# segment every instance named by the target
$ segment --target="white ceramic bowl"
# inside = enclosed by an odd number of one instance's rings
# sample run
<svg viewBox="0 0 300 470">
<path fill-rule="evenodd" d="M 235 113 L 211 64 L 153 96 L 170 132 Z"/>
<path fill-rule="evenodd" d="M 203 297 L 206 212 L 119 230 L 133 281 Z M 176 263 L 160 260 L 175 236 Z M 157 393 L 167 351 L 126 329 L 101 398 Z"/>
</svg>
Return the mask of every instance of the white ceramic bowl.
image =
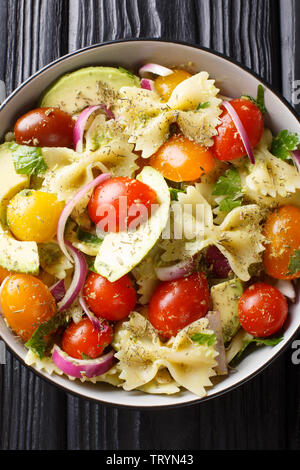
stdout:
<svg viewBox="0 0 300 470">
<path fill-rule="evenodd" d="M 0 107 L 0 139 L 13 125 L 17 117 L 35 106 L 41 93 L 57 78 L 66 73 L 86 66 L 97 65 L 121 66 L 135 70 L 143 64 L 150 62 L 158 63 L 169 67 L 192 62 L 194 71 L 206 70 L 215 80 L 223 95 L 238 97 L 245 93 L 256 97 L 257 85 L 263 82 L 250 71 L 219 54 L 210 51 L 185 44 L 152 40 L 110 42 L 102 45 L 92 46 L 66 56 L 45 67 L 22 84 Z M 150 395 L 135 391 L 128 392 L 102 384 L 83 384 L 79 381 L 71 381 L 64 377 L 39 373 L 44 378 L 72 393 L 91 399 L 119 406 L 136 407 L 157 407 L 178 406 L 196 402 L 200 400 L 188 391 L 172 396 Z M 285 325 L 284 341 L 274 348 L 268 347 L 260 348 L 243 360 L 236 371 L 210 389 L 205 400 L 210 399 L 231 390 L 256 375 L 283 351 L 299 329 L 300 307 L 299 302 L 290 307 L 288 320 Z M 267 125 L 276 133 L 285 128 L 300 134 L 300 123 L 295 113 L 284 99 L 264 83 L 266 105 L 268 110 Z M 0 318 L 0 336 L 21 361 L 25 359 L 26 349 L 6 326 L 2 318 Z"/>
</svg>

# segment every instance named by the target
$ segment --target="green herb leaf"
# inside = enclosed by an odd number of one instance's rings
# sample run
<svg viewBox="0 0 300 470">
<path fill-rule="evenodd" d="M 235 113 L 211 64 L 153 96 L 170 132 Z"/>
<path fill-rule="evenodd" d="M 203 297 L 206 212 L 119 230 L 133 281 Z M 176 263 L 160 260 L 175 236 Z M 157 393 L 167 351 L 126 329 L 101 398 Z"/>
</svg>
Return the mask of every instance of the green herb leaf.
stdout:
<svg viewBox="0 0 300 470">
<path fill-rule="evenodd" d="M 275 346 L 280 343 L 283 339 L 283 336 L 279 336 L 281 337 L 263 338 L 253 338 L 253 342 L 254 342 L 257 344 L 262 344 L 266 346 Z"/>
<path fill-rule="evenodd" d="M 85 231 L 80 228 L 78 228 L 77 234 L 78 240 L 79 240 L 85 243 L 93 244 L 97 244 L 97 245 L 102 243 L 103 239 L 100 238 L 96 235 Z"/>
<path fill-rule="evenodd" d="M 93 272 L 97 274 L 98 274 L 97 271 L 96 271 L 94 266 L 95 258 L 92 258 L 88 260 L 88 267 L 89 271 Z"/>
<path fill-rule="evenodd" d="M 38 176 L 44 174 L 48 168 L 46 164 L 42 155 L 42 149 L 39 147 L 33 147 L 21 145 L 15 144 L 17 143 L 12 143 L 10 146 L 12 153 L 15 169 L 18 174 L 32 175 L 36 175 Z"/>
<path fill-rule="evenodd" d="M 177 189 L 169 187 L 170 194 L 172 202 L 173 201 L 178 201 L 178 194 L 180 193 L 184 193 L 186 192 L 182 189 Z"/>
<path fill-rule="evenodd" d="M 242 189 L 240 177 L 238 172 L 236 168 L 232 168 L 226 171 L 225 176 L 221 176 L 216 183 L 213 189 L 212 194 L 218 196 L 228 196 L 223 200 L 222 200 L 219 207 L 222 212 L 229 212 L 233 209 L 242 205 Z"/>
<path fill-rule="evenodd" d="M 88 360 L 92 359 L 92 358 L 84 353 L 81 353 L 82 360 Z"/>
<path fill-rule="evenodd" d="M 134 78 L 134 74 L 128 70 L 120 66 L 118 67 L 119 71 L 120 71 L 127 74 L 128 75 L 132 78 Z"/>
<path fill-rule="evenodd" d="M 197 106 L 196 110 L 206 109 L 210 107 L 210 102 L 203 102 L 205 103 L 201 103 Z"/>
<path fill-rule="evenodd" d="M 59 312 L 53 318 L 48 321 L 43 323 L 38 327 L 30 338 L 25 345 L 28 349 L 32 350 L 40 359 L 42 359 L 49 347 L 49 343 L 45 340 L 45 336 L 55 333 L 60 327 L 67 326 L 68 321 L 65 315 Z"/>
<path fill-rule="evenodd" d="M 264 89 L 262 85 L 258 85 L 257 93 L 257 97 L 255 100 L 252 96 L 248 95 L 243 95 L 242 98 L 247 98 L 251 101 L 259 108 L 263 115 L 264 114 L 267 112 L 265 105 L 264 93 Z"/>
<path fill-rule="evenodd" d="M 289 271 L 287 274 L 288 276 L 293 275 L 299 272 L 300 270 L 300 250 L 298 249 L 299 250 L 295 250 L 293 254 L 291 255 L 289 265 L 288 267 Z"/>
<path fill-rule="evenodd" d="M 196 333 L 190 338 L 194 341 L 200 344 L 201 345 L 207 344 L 208 346 L 212 346 L 216 341 L 216 336 L 217 335 L 213 334 Z"/>
<path fill-rule="evenodd" d="M 233 365 L 237 364 L 250 344 L 263 345 L 267 346 L 271 346 L 273 347 L 280 343 L 283 339 L 283 336 L 266 338 L 260 338 L 252 337 L 251 335 L 247 335 L 247 339 L 245 339 L 242 349 L 239 352 L 233 359 L 231 362 L 232 366 Z"/>
<path fill-rule="evenodd" d="M 271 149 L 271 153 L 277 157 L 285 160 L 291 157 L 291 152 L 298 149 L 300 142 L 300 136 L 296 133 L 291 133 L 287 130 L 284 130 L 279 133 L 277 137 L 274 138 Z"/>
</svg>

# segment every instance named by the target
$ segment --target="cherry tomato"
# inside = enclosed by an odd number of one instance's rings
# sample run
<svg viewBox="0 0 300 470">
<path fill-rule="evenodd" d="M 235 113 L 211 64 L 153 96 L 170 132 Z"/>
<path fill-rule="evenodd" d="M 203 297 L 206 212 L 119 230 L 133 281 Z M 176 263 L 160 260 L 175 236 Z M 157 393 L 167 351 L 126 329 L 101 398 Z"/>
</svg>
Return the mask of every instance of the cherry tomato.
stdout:
<svg viewBox="0 0 300 470">
<path fill-rule="evenodd" d="M 5 278 L 12 274 L 11 272 L 7 270 L 0 266 L 0 285 L 4 280 Z"/>
<path fill-rule="evenodd" d="M 57 108 L 37 108 L 27 113 L 18 119 L 15 125 L 14 130 L 16 141 L 19 144 L 31 146 L 48 147 L 64 147 L 73 148 L 73 132 L 75 123 L 72 116 Z"/>
<path fill-rule="evenodd" d="M 264 227 L 263 233 L 267 240 L 264 253 L 264 265 L 267 273 L 274 278 L 279 279 L 294 279 L 300 277 L 300 270 L 294 274 L 288 275 L 290 261 L 295 251 L 300 249 L 300 209 L 293 206 L 284 206 L 273 212 L 268 218 Z"/>
<path fill-rule="evenodd" d="M 36 277 L 26 274 L 14 274 L 7 279 L 4 284 L 0 296 L 0 301 L 2 310 L 8 324 L 11 328 L 22 340 L 26 341 L 31 337 L 33 333 L 40 324 L 49 320 L 56 314 L 56 305 L 55 300 L 47 286 Z"/>
<path fill-rule="evenodd" d="M 217 129 L 218 135 L 214 137 L 214 145 L 211 149 L 214 155 L 218 160 L 229 161 L 242 157 L 246 155 L 246 151 L 240 135 L 234 123 L 227 110 L 222 106 L 223 112 L 220 118 L 222 122 Z M 245 129 L 252 147 L 254 148 L 259 142 L 261 140 L 264 129 L 263 115 L 257 106 L 251 101 L 247 99 L 235 99 L 229 102 L 237 113 Z"/>
<path fill-rule="evenodd" d="M 113 283 L 100 275 L 95 273 L 90 273 L 86 281 L 83 292 L 87 304 L 90 309 L 97 317 L 101 317 L 111 321 L 117 321 L 126 318 L 135 307 L 137 300 L 137 295 L 130 278 L 127 274 Z"/>
<path fill-rule="evenodd" d="M 178 182 L 189 181 L 194 181 L 198 179 L 204 174 L 206 174 L 213 170 L 215 163 L 212 152 L 205 147 L 190 140 L 186 137 L 182 135 L 173 135 L 165 144 L 161 146 L 157 152 L 150 157 L 150 165 L 162 173 L 164 177 L 172 181 Z"/>
<path fill-rule="evenodd" d="M 22 241 L 35 241 L 39 243 L 46 242 L 52 239 L 56 233 L 58 220 L 65 204 L 58 200 L 54 194 L 33 190 L 24 190 L 19 193 L 12 199 L 7 207 L 7 219 L 10 230 L 16 238 Z"/>
<path fill-rule="evenodd" d="M 158 93 L 167 101 L 170 97 L 174 89 L 182 82 L 192 76 L 191 74 L 184 70 L 178 70 L 174 69 L 172 74 L 164 77 L 158 77 L 155 81 L 155 87 Z"/>
<path fill-rule="evenodd" d="M 267 337 L 273 335 L 281 329 L 287 317 L 288 311 L 288 306 L 285 298 L 278 289 L 268 284 L 258 282 L 247 289 L 240 298 L 238 306 L 238 312 L 241 325 L 245 331 L 256 337 Z"/>
<path fill-rule="evenodd" d="M 128 227 L 137 228 L 132 226 L 139 220 L 141 222 L 146 220 L 150 213 L 151 206 L 156 200 L 156 193 L 147 185 L 137 180 L 126 177 L 118 177 L 108 180 L 96 187 L 88 205 L 88 212 L 91 219 L 100 229 L 106 232 L 117 232 L 126 230 Z M 137 209 L 140 204 L 141 209 Z"/>
<path fill-rule="evenodd" d="M 83 318 L 78 324 L 72 322 L 65 331 L 62 338 L 62 349 L 70 356 L 79 359 L 83 359 L 87 356 L 92 359 L 94 359 L 100 356 L 105 348 L 112 342 L 113 336 L 113 329 L 107 322 L 103 322 L 101 331 L 96 330 L 91 321 L 87 318 Z"/>
<path fill-rule="evenodd" d="M 176 335 L 182 329 L 191 323 L 205 316 L 209 309 L 210 301 L 209 289 L 206 277 L 203 273 L 194 273 L 188 277 L 182 278 L 175 281 L 166 281 L 159 284 L 150 301 L 149 308 L 149 319 L 152 324 L 164 338 L 169 338 Z"/>
</svg>

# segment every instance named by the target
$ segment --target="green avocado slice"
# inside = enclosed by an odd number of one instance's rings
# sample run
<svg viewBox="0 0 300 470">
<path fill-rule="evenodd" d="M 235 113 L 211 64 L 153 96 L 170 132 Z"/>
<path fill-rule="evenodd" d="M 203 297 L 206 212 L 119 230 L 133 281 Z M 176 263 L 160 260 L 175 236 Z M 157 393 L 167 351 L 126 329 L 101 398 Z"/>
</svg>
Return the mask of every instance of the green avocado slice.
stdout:
<svg viewBox="0 0 300 470">
<path fill-rule="evenodd" d="M 156 243 L 167 223 L 169 215 L 170 199 L 170 193 L 166 182 L 161 174 L 151 167 L 145 167 L 137 178 L 137 179 L 151 187 L 156 192 L 159 205 L 150 218 L 135 231 L 125 231 L 106 235 L 101 245 L 94 265 L 96 272 L 107 278 L 110 282 L 114 282 L 129 272 L 143 259 Z"/>
<path fill-rule="evenodd" d="M 57 107 L 72 115 L 77 114 L 87 107 L 98 104 L 103 104 L 107 106 L 113 105 L 117 96 L 117 92 L 124 86 L 140 86 L 140 79 L 124 69 L 119 69 L 111 67 L 102 67 L 91 67 L 83 68 L 61 77 L 48 88 L 41 98 L 40 103 L 40 107 Z"/>
</svg>

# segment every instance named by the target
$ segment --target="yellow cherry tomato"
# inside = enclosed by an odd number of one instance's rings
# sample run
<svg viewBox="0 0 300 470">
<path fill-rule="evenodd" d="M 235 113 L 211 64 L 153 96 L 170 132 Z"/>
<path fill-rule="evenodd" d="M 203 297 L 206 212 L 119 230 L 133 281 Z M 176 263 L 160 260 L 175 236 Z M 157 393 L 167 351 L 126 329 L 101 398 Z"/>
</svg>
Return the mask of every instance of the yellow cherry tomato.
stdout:
<svg viewBox="0 0 300 470">
<path fill-rule="evenodd" d="M 40 191 L 32 190 L 23 190 L 14 197 L 10 202 L 7 208 L 7 218 L 9 227 L 14 236 L 21 241 L 34 241 L 39 243 L 46 242 L 52 239 L 56 233 L 58 220 L 64 206 L 62 202 L 58 201 L 56 195 Z"/>
<path fill-rule="evenodd" d="M 12 274 L 12 273 L 4 268 L 3 269 L 0 265 L 0 285 L 4 280 L 5 278 L 11 274 Z"/>
<path fill-rule="evenodd" d="M 161 97 L 167 101 L 170 97 L 173 91 L 176 87 L 178 85 L 185 80 L 191 77 L 191 74 L 184 70 L 178 70 L 174 69 L 172 74 L 164 77 L 158 77 L 155 81 L 155 86 L 157 91 L 161 96 Z"/>
<path fill-rule="evenodd" d="M 175 182 L 194 181 L 198 179 L 204 174 L 206 174 L 213 170 L 215 163 L 214 158 L 210 150 L 205 147 L 190 140 L 184 136 L 180 135 L 173 135 L 165 144 L 161 146 L 157 152 L 150 157 L 150 165 L 162 173 L 164 177 Z"/>
<path fill-rule="evenodd" d="M 56 305 L 55 300 L 47 286 L 36 277 L 26 274 L 13 274 L 5 282 L 1 291 L 0 298 L 0 302 L 2 310 L 8 324 L 11 328 L 23 341 L 27 341 L 40 324 L 52 318 L 56 312 Z"/>
</svg>

